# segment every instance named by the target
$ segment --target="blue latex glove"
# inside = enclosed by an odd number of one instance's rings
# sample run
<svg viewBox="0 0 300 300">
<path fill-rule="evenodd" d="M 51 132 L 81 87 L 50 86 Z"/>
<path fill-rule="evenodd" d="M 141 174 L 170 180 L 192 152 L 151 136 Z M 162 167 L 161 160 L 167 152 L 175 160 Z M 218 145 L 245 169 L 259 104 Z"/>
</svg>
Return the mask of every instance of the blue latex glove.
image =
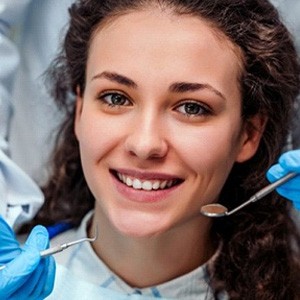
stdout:
<svg viewBox="0 0 300 300">
<path fill-rule="evenodd" d="M 42 226 L 36 226 L 31 232 L 24 246 L 21 248 L 15 237 L 14 233 L 12 230 L 0 215 L 0 265 L 5 265 L 6 267 L 0 271 L 0 299 L 11 300 L 36 300 L 43 299 L 49 295 L 53 289 L 55 273 L 55 263 L 53 257 L 41 258 L 39 252 L 47 248 L 49 244 L 49 239 L 47 230 Z"/>
<path fill-rule="evenodd" d="M 284 153 L 280 156 L 278 164 L 274 165 L 269 169 L 267 173 L 267 177 L 270 182 L 273 182 L 278 179 L 290 172 L 295 172 L 299 174 L 299 175 L 289 181 L 276 189 L 277 192 L 284 197 L 292 201 L 295 208 L 300 210 L 300 150 L 295 150 Z"/>
</svg>

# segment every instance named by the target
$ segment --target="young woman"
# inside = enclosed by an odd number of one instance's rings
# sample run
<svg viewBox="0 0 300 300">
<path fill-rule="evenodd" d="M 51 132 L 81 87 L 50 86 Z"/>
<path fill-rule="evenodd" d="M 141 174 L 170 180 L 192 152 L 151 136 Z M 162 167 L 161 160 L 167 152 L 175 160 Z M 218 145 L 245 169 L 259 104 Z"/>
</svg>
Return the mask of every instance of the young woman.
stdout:
<svg viewBox="0 0 300 300">
<path fill-rule="evenodd" d="M 62 51 L 50 73 L 53 95 L 59 106 L 65 109 L 66 117 L 59 133 L 53 159 L 52 177 L 44 189 L 46 202 L 34 222 L 49 225 L 64 221 L 76 227 L 56 237 L 53 244 L 92 234 L 97 225 L 100 237 L 92 244 L 83 244 L 57 256 L 57 261 L 68 269 L 78 282 L 90 282 L 88 286 L 101 287 L 98 291 L 100 297 L 107 293 L 114 299 L 140 294 L 139 298 L 200 299 L 296 299 L 299 294 L 299 236 L 290 214 L 290 207 L 286 200 L 275 193 L 231 216 L 213 221 L 199 213 L 203 205 L 217 202 L 231 208 L 241 204 L 266 183 L 265 172 L 276 160 L 283 149 L 291 120 L 293 103 L 299 91 L 299 67 L 293 43 L 273 6 L 266 0 L 220 0 L 216 1 L 134 0 L 80 0 L 70 8 L 71 20 Z M 69 292 L 62 277 L 58 275 L 52 296 L 54 300 L 62 294 L 62 287 Z M 72 288 L 78 296 L 90 293 L 85 289 L 77 290 L 79 283 Z"/>
</svg>

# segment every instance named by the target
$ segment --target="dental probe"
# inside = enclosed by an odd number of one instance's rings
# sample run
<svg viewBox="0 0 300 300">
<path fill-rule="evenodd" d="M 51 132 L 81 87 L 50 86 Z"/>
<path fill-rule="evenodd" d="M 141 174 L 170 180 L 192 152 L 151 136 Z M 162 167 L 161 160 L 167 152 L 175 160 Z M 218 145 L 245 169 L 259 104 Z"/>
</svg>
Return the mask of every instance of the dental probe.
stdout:
<svg viewBox="0 0 300 300">
<path fill-rule="evenodd" d="M 211 204 L 206 205 L 202 207 L 200 211 L 202 215 L 209 217 L 219 217 L 228 216 L 236 212 L 251 203 L 255 202 L 260 199 L 264 197 L 274 190 L 279 186 L 283 184 L 289 180 L 295 177 L 298 173 L 289 173 L 278 180 L 270 184 L 263 188 L 253 195 L 250 199 L 243 203 L 239 206 L 235 208 L 230 211 L 228 211 L 227 207 L 217 203 Z"/>
<path fill-rule="evenodd" d="M 90 238 L 86 237 L 87 238 L 82 238 L 77 240 L 62 244 L 40 251 L 40 255 L 42 258 L 51 255 L 58 253 L 63 251 L 69 247 L 83 242 L 93 242 L 97 239 L 98 235 L 98 229 L 96 226 L 94 237 Z"/>
<path fill-rule="evenodd" d="M 90 238 L 89 237 L 83 238 L 77 240 L 62 244 L 40 251 L 40 256 L 43 258 L 63 251 L 69 247 L 84 242 L 94 242 L 98 237 L 98 226 L 96 226 L 95 229 L 94 237 Z M 6 266 L 7 265 L 4 265 L 0 266 L 0 271 L 4 269 Z"/>
</svg>

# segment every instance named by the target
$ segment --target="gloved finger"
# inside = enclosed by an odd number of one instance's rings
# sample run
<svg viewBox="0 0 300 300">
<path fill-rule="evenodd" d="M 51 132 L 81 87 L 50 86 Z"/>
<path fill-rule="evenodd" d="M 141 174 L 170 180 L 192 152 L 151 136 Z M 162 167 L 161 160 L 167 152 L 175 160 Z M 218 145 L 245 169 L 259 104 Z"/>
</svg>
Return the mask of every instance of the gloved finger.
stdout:
<svg viewBox="0 0 300 300">
<path fill-rule="evenodd" d="M 33 283 L 30 289 L 28 287 L 27 289 L 28 293 L 26 294 L 30 295 L 30 298 L 35 299 L 37 299 L 44 287 L 46 279 L 46 274 L 47 276 L 49 262 L 48 258 L 42 258 L 39 265 L 37 269 L 31 276 L 30 281 Z"/>
<path fill-rule="evenodd" d="M 300 203 L 298 202 L 294 202 L 294 207 L 298 210 L 300 211 Z"/>
<path fill-rule="evenodd" d="M 31 290 L 28 289 L 28 295 L 30 295 L 30 299 L 39 299 L 45 284 L 48 270 L 48 266 L 49 262 L 48 258 L 43 258 L 45 259 L 41 259 L 41 261 L 36 272 L 32 275 L 37 275 L 33 277 L 33 282 L 35 285 L 33 284 Z"/>
<path fill-rule="evenodd" d="M 300 196 L 300 173 L 299 175 L 291 179 L 282 185 L 277 188 L 276 189 L 277 192 L 282 196 L 288 199 L 289 200 L 293 201 L 293 204 L 296 209 L 300 209 L 299 206 Z M 269 169 L 267 173 L 267 179 L 271 182 L 273 182 L 281 178 L 285 175 L 290 171 L 283 168 L 280 164 L 276 164 Z"/>
<path fill-rule="evenodd" d="M 48 247 L 49 243 L 49 236 L 47 230 L 44 226 L 38 225 L 32 229 L 32 230 L 28 238 L 27 239 L 23 248 L 25 249 L 29 248 L 33 248 L 38 250 L 40 251 L 44 250 Z"/>
<path fill-rule="evenodd" d="M 287 182 L 281 186 L 280 185 L 277 189 L 278 192 L 279 190 L 283 193 L 288 194 L 294 194 L 295 196 L 293 200 L 296 201 L 300 201 L 300 176 L 299 178 L 299 182 L 297 181 L 295 181 L 295 183 L 291 182 Z M 296 182 L 298 184 L 295 184 Z"/>
<path fill-rule="evenodd" d="M 276 191 L 282 196 L 294 202 L 295 203 L 300 203 L 300 195 L 299 197 L 300 190 L 295 190 L 287 189 L 282 187 L 278 187 Z"/>
<path fill-rule="evenodd" d="M 300 173 L 300 150 L 294 150 L 284 153 L 279 159 L 279 163 L 285 170 L 295 172 Z"/>
<path fill-rule="evenodd" d="M 0 299 L 9 299 L 8 295 L 9 296 L 15 293 L 29 278 L 31 273 L 35 270 L 38 265 L 40 261 L 40 255 L 38 250 L 34 249 L 30 251 L 22 251 L 20 255 L 7 264 L 5 268 L 0 271 Z"/>
<path fill-rule="evenodd" d="M 50 294 L 53 289 L 55 272 L 55 263 L 53 257 L 48 257 L 46 258 L 42 258 L 38 266 L 36 271 L 32 274 L 30 279 L 31 285 L 24 286 L 26 289 L 26 295 L 30 295 L 29 299 L 44 299 L 46 295 Z M 49 236 L 48 232 L 45 227 L 40 226 L 36 226 L 35 229 L 42 231 L 45 238 L 40 241 L 38 246 L 41 251 L 49 247 Z M 27 240 L 27 246 L 32 246 L 32 242 L 34 244 L 36 240 Z"/>
<path fill-rule="evenodd" d="M 7 278 L 13 277 L 17 278 L 20 277 L 24 277 L 27 275 L 32 273 L 37 267 L 40 261 L 40 250 L 44 250 L 47 246 L 49 242 L 48 235 L 46 228 L 40 226 L 36 226 L 31 232 L 20 254 L 14 260 L 7 264 L 5 269 L 2 270 L 1 275 Z"/>
<path fill-rule="evenodd" d="M 31 300 L 38 300 L 46 298 L 52 291 L 54 287 L 55 272 L 56 268 L 54 258 L 52 257 L 48 257 L 46 258 L 42 258 L 36 270 L 30 275 L 28 277 L 22 286 L 15 292 L 11 295 L 9 299 L 12 300 L 26 299 Z"/>
<path fill-rule="evenodd" d="M 32 284 L 27 284 L 25 283 L 22 288 L 26 293 L 30 299 L 38 299 L 38 296 L 43 288 L 43 286 L 45 283 L 45 277 L 47 270 L 47 260 L 43 259 L 42 258 L 39 264 L 39 265 L 35 271 L 31 275 L 28 281 Z"/>
<path fill-rule="evenodd" d="M 32 286 L 32 282 L 28 281 L 31 275 L 37 268 L 39 264 L 41 259 L 40 254 L 40 250 L 44 250 L 47 246 L 49 242 L 48 233 L 46 229 L 42 226 L 36 226 L 31 232 L 24 246 L 20 255 L 7 264 L 5 269 L 1 270 L 0 275 L 0 290 L 4 293 L 5 297 L 11 296 L 16 299 L 14 295 L 25 283 L 30 286 Z M 24 292 L 21 298 L 24 297 Z"/>
<path fill-rule="evenodd" d="M 12 300 L 13 299 L 22 299 L 24 298 L 32 300 L 35 299 L 42 299 L 38 296 L 43 288 L 43 286 L 45 283 L 44 277 L 46 277 L 47 268 L 47 264 L 46 260 L 42 259 L 41 260 L 35 271 L 29 275 L 23 285 L 11 295 Z"/>
<path fill-rule="evenodd" d="M 46 249 L 49 245 L 49 239 L 48 232 L 45 227 L 39 225 L 34 227 L 26 242 L 24 246 L 24 249 L 33 249 L 31 248 L 37 249 L 40 251 Z M 44 284 L 43 280 L 43 276 L 47 271 L 47 264 L 48 260 L 46 259 L 41 259 L 36 269 L 30 276 L 29 280 L 30 284 L 25 284 L 22 288 L 22 289 L 26 294 L 27 295 L 33 294 L 34 290 L 38 287 L 36 286 Z"/>
<path fill-rule="evenodd" d="M 2 217 L 0 215 L 0 264 L 6 264 L 16 257 L 18 255 L 21 253 L 21 250 L 18 242 L 15 237 L 15 235 L 12 229 Z"/>
<path fill-rule="evenodd" d="M 274 165 L 268 170 L 266 175 L 268 180 L 272 183 L 277 180 L 281 178 L 286 175 L 289 171 L 283 168 L 281 165 L 277 164 L 275 165 Z M 300 174 L 295 177 L 291 179 L 282 185 L 281 186 L 281 187 L 298 188 L 298 186 L 300 190 Z"/>
<path fill-rule="evenodd" d="M 268 180 L 272 183 L 273 182 L 281 178 L 289 172 L 287 171 L 280 166 L 279 164 L 275 164 L 268 170 L 266 175 Z"/>
<path fill-rule="evenodd" d="M 49 259 L 48 270 L 45 283 L 44 288 L 41 294 L 41 299 L 43 299 L 50 295 L 53 290 L 54 286 L 56 270 L 56 264 L 54 259 L 52 256 L 47 259 Z"/>
<path fill-rule="evenodd" d="M 49 257 L 42 259 L 41 263 L 43 263 L 43 272 L 40 277 L 35 287 L 30 294 L 30 299 L 43 299 L 47 297 L 52 291 L 54 286 L 55 270 L 55 262 L 53 257 Z"/>
</svg>

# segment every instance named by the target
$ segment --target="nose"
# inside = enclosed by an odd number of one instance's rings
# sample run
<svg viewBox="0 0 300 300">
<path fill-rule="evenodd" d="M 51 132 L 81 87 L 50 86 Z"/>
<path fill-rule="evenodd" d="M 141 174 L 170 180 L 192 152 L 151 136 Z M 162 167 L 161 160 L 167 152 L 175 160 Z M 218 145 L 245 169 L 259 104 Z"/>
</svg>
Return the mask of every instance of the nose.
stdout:
<svg viewBox="0 0 300 300">
<path fill-rule="evenodd" d="M 161 121 L 154 116 L 146 116 L 141 114 L 136 120 L 132 126 L 128 135 L 125 142 L 125 148 L 127 152 L 131 155 L 143 160 L 164 158 L 168 151 L 168 144 L 166 139 L 164 135 L 165 129 Z"/>
</svg>

